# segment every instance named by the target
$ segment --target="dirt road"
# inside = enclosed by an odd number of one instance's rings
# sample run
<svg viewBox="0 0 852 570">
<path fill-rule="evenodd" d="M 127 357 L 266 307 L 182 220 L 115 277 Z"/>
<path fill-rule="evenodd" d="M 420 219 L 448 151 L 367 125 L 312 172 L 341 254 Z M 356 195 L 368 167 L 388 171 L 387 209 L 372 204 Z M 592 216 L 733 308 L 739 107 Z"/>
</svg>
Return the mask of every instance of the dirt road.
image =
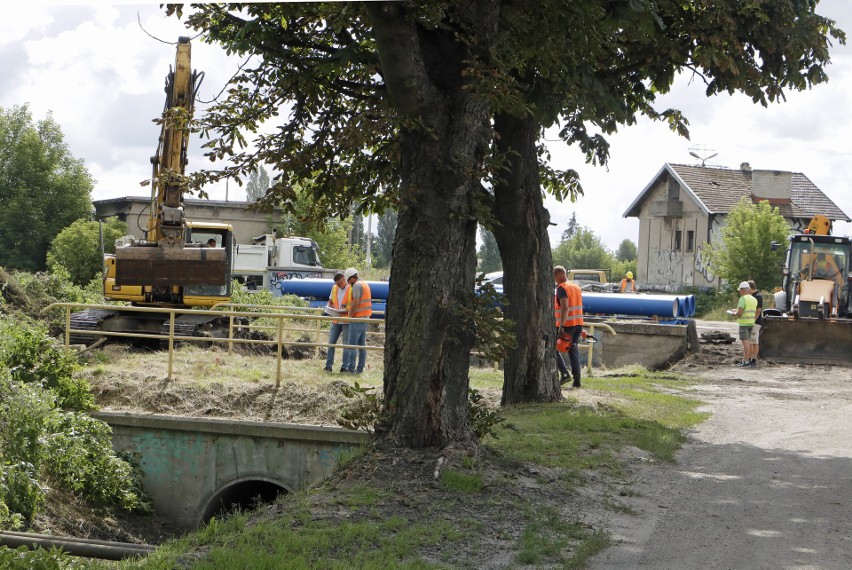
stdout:
<svg viewBox="0 0 852 570">
<path fill-rule="evenodd" d="M 756 369 L 740 369 L 732 365 L 738 357 L 736 344 L 725 347 L 706 347 L 702 358 L 679 364 L 680 370 L 704 379 L 694 390 L 713 416 L 691 433 L 689 444 L 678 454 L 675 466 L 647 465 L 639 468 L 634 496 L 626 501 L 633 513 L 614 516 L 609 522 L 616 543 L 593 560 L 589 568 L 718 569 L 852 569 L 852 369 L 823 366 L 776 366 L 765 364 Z M 699 332 L 709 329 L 735 331 L 728 322 L 700 325 Z"/>
</svg>

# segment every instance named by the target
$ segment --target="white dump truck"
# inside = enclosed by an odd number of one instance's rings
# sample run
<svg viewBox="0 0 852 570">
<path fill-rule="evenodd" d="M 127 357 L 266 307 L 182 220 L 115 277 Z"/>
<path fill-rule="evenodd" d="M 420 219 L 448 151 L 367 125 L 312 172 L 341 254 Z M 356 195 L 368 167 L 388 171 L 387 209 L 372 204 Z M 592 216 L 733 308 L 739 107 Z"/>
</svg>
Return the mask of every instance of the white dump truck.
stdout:
<svg viewBox="0 0 852 570">
<path fill-rule="evenodd" d="M 250 290 L 269 290 L 275 293 L 279 291 L 278 283 L 285 280 L 311 278 L 332 278 L 337 269 L 324 269 L 320 260 L 318 245 L 312 239 L 301 237 L 278 237 L 273 234 L 265 234 L 252 239 L 252 244 L 234 244 L 234 251 L 232 276 Z"/>
</svg>

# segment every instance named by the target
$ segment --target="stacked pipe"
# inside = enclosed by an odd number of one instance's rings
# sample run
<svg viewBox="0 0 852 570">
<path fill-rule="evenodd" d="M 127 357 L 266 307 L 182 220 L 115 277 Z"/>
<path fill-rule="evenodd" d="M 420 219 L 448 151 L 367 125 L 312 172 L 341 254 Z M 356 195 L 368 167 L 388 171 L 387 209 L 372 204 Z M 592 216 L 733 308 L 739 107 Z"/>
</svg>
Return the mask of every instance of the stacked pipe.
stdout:
<svg viewBox="0 0 852 570">
<path fill-rule="evenodd" d="M 334 281 L 330 279 L 312 278 L 295 279 L 279 282 L 278 287 L 281 294 L 289 294 L 307 299 L 311 307 L 324 307 L 327 303 Z M 385 311 L 389 288 L 388 282 L 380 281 L 365 281 L 370 289 L 373 300 L 372 307 L 374 312 L 383 315 Z"/>
<path fill-rule="evenodd" d="M 670 318 L 685 318 L 695 316 L 695 295 L 668 295 L 595 293 L 583 292 L 583 304 L 584 314 L 616 314 L 642 316 L 654 316 Z M 334 281 L 327 279 L 310 278 L 289 280 L 279 283 L 281 294 L 291 294 L 310 300 L 312 306 L 325 306 Z M 385 281 L 367 281 L 373 300 L 374 311 L 384 311 L 389 291 L 389 283 Z"/>
<path fill-rule="evenodd" d="M 695 300 L 694 295 L 644 295 L 601 293 L 584 293 L 582 297 L 584 314 L 616 314 L 642 316 L 654 316 L 670 318 L 684 318 L 694 316 L 695 312 Z"/>
</svg>

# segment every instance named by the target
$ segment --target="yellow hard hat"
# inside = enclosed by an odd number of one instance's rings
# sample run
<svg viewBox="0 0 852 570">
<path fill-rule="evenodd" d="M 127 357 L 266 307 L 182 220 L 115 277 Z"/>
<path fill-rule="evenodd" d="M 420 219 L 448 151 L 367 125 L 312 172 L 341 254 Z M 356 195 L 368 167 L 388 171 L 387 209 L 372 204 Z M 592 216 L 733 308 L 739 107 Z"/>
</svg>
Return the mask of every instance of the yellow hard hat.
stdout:
<svg viewBox="0 0 852 570">
<path fill-rule="evenodd" d="M 633 279 L 633 275 L 632 271 L 628 271 L 626 274 L 626 277 L 629 279 Z"/>
</svg>

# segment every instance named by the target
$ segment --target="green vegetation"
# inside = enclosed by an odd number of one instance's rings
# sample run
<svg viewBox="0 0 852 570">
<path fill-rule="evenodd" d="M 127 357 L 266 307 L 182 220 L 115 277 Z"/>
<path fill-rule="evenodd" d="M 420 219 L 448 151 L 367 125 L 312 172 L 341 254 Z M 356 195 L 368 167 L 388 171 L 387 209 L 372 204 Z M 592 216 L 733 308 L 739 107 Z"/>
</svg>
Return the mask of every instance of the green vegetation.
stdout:
<svg viewBox="0 0 852 570">
<path fill-rule="evenodd" d="M 72 376 L 77 364 L 72 357 L 57 349 L 43 326 L 35 326 L 0 315 L 0 528 L 20 528 L 29 523 L 42 506 L 47 488 L 53 487 L 70 492 L 93 505 L 114 507 L 127 510 L 144 510 L 148 507 L 135 471 L 131 465 L 116 456 L 112 448 L 110 427 L 82 413 L 93 409 L 94 401 L 86 381 Z"/>
<path fill-rule="evenodd" d="M 81 160 L 73 157 L 64 141 L 60 127 L 49 115 L 35 123 L 27 105 L 0 108 L 0 244 L 0 266 L 31 271 L 44 271 L 49 244 L 61 230 L 76 220 L 89 217 L 92 207 L 90 196 L 93 186 L 93 180 Z"/>
<path fill-rule="evenodd" d="M 784 244 L 790 231 L 789 226 L 777 208 L 764 201 L 755 204 L 744 197 L 731 211 L 722 230 L 722 241 L 708 250 L 709 262 L 713 272 L 732 285 L 752 278 L 760 290 L 771 290 L 781 284 L 782 268 L 785 252 L 783 247 L 772 252 L 770 243 L 774 241 Z"/>
<path fill-rule="evenodd" d="M 100 246 L 101 234 L 103 238 L 104 253 L 115 253 L 115 240 L 127 234 L 127 225 L 116 218 L 111 218 L 101 223 L 81 219 L 62 229 L 52 241 L 47 256 L 47 267 L 55 272 L 60 269 L 69 276 L 72 283 L 83 287 L 95 278 L 99 283 L 104 262 Z"/>
<path fill-rule="evenodd" d="M 591 229 L 577 225 L 576 219 L 572 217 L 568 227 L 563 233 L 561 243 L 552 251 L 553 265 L 561 265 L 569 269 L 598 269 L 609 270 L 610 281 L 617 282 L 629 271 L 636 272 L 636 246 L 629 240 L 623 240 L 616 252 L 611 252 Z"/>
<path fill-rule="evenodd" d="M 486 436 L 485 443 L 500 454 L 481 456 L 443 454 L 445 465 L 435 463 L 435 454 L 391 454 L 371 449 L 350 461 L 332 480 L 282 499 L 275 508 L 215 520 L 202 530 L 165 545 L 144 561 L 123 561 L 117 567 L 163 569 L 190 564 L 194 568 L 277 568 L 285 559 L 289 568 L 479 568 L 497 551 L 505 553 L 504 564 L 541 567 L 584 568 L 589 558 L 610 544 L 606 529 L 592 528 L 576 519 L 564 506 L 545 501 L 531 489 L 541 488 L 547 496 L 565 494 L 566 487 L 582 485 L 584 469 L 598 469 L 599 475 L 620 480 L 625 476 L 620 451 L 630 445 L 646 450 L 662 461 L 670 461 L 684 439 L 681 431 L 701 421 L 706 416 L 695 411 L 700 403 L 674 394 L 689 388 L 688 381 L 675 375 L 630 368 L 613 375 L 587 378 L 585 392 L 602 401 L 591 407 L 570 399 L 567 403 L 511 406 L 500 411 L 507 420 L 495 428 L 500 438 Z M 517 473 L 520 466 L 539 474 L 533 487 L 519 487 Z M 500 373 L 482 369 L 480 381 L 487 383 Z M 603 506 L 619 513 L 629 508 L 610 500 Z M 440 470 L 440 475 L 432 482 L 432 470 Z M 418 465 L 425 460 L 428 476 Z"/>
</svg>

